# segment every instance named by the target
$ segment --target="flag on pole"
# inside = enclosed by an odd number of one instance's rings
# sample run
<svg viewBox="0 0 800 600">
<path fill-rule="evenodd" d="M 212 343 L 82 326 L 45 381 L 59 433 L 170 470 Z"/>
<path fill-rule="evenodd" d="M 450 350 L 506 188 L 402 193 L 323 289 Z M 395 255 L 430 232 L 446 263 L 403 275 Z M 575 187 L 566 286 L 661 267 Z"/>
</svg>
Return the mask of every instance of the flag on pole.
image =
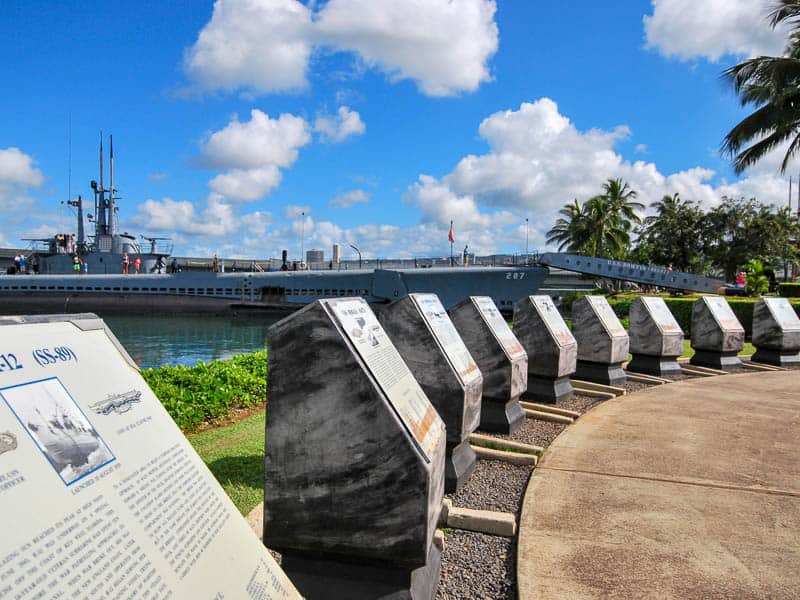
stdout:
<svg viewBox="0 0 800 600">
<path fill-rule="evenodd" d="M 455 242 L 454 236 L 453 225 L 453 221 L 451 220 L 449 233 L 448 234 L 448 239 L 451 244 Z"/>
</svg>

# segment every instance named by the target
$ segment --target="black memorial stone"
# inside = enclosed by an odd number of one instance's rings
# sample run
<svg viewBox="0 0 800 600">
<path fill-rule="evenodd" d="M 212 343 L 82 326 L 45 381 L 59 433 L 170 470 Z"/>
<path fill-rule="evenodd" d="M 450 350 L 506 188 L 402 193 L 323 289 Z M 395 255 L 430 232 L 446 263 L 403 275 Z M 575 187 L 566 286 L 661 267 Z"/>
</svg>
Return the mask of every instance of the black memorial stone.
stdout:
<svg viewBox="0 0 800 600">
<path fill-rule="evenodd" d="M 752 343 L 757 348 L 750 361 L 778 366 L 792 366 L 800 364 L 800 320 L 787 298 L 763 298 L 754 305 L 752 332 Z"/>
<path fill-rule="evenodd" d="M 456 492 L 474 471 L 476 456 L 468 441 L 469 435 L 479 426 L 483 380 L 480 371 L 436 294 L 413 293 L 406 296 L 380 311 L 378 317 L 395 346 L 444 422 L 447 434 L 445 469 L 445 493 Z"/>
<path fill-rule="evenodd" d="M 491 298 L 487 296 L 471 296 L 450 309 L 449 313 L 452 321 L 477 364 L 483 376 L 483 386 L 480 424 L 479 429 L 483 431 L 510 434 L 518 430 L 524 423 L 525 415 L 518 401 L 527 388 L 527 355 Z"/>
<path fill-rule="evenodd" d="M 629 336 L 604 296 L 594 295 L 586 295 L 573 302 L 572 313 L 572 332 L 578 344 L 577 366 L 574 378 L 612 386 L 624 385 L 627 379 L 622 363 L 627 360 L 629 348 Z"/>
<path fill-rule="evenodd" d="M 272 326 L 269 333 L 268 385 L 265 460 L 264 544 L 283 553 L 282 566 L 306 598 L 434 598 L 442 561 L 433 540 L 443 496 L 445 443 L 444 425 L 366 302 L 361 297 L 318 300 Z"/>
<path fill-rule="evenodd" d="M 702 296 L 692 305 L 691 328 L 691 347 L 696 351 L 689 362 L 694 365 L 725 370 L 733 370 L 741 367 L 741 361 L 737 355 L 743 349 L 744 339 L 744 329 L 736 317 L 725 298 L 718 296 Z"/>
<path fill-rule="evenodd" d="M 549 296 L 545 295 L 537 295 L 524 298 L 515 303 L 513 317 L 514 333 L 528 354 L 528 377 L 527 390 L 522 398 L 539 402 L 554 403 L 562 402 L 572 397 L 573 393 L 570 377 L 576 370 L 577 352 L 577 342 Z"/>
<path fill-rule="evenodd" d="M 683 352 L 684 333 L 662 297 L 638 297 L 629 306 L 629 334 L 632 359 L 627 367 L 628 371 L 643 373 L 658 376 L 678 374 L 682 371 L 677 359 Z"/>
</svg>

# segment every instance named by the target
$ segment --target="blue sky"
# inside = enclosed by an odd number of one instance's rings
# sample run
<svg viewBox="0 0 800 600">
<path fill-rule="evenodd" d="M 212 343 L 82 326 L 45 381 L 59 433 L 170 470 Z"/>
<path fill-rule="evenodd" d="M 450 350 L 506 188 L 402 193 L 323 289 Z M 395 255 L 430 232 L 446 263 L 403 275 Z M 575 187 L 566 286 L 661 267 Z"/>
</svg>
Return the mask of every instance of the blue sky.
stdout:
<svg viewBox="0 0 800 600">
<path fill-rule="evenodd" d="M 0 76 L 4 87 L 0 99 L 0 246 L 25 246 L 21 239 L 74 229 L 73 216 L 61 202 L 78 194 L 91 199 L 89 180 L 97 178 L 100 132 L 114 135 L 115 187 L 119 190 L 121 227 L 130 232 L 172 237 L 176 254 L 273 258 L 284 248 L 297 257 L 301 247 L 329 250 L 333 243 L 358 245 L 366 257 L 449 255 L 447 232 L 452 218 L 459 251 L 467 243 L 475 253 L 524 252 L 527 228 L 530 249 L 545 249 L 545 235 L 563 204 L 597 194 L 604 179 L 621 176 L 646 204 L 673 192 L 709 207 L 725 195 L 754 197 L 767 203 L 786 203 L 788 184 L 777 172 L 778 152 L 739 179 L 717 150 L 725 133 L 745 114 L 719 74 L 743 57 L 782 51 L 784 36 L 769 29 L 764 19 L 767 4 L 748 0 L 631 0 L 554 2 L 466 0 L 330 0 L 323 2 L 284 0 L 153 1 L 60 3 L 25 0 L 0 2 Z"/>
</svg>

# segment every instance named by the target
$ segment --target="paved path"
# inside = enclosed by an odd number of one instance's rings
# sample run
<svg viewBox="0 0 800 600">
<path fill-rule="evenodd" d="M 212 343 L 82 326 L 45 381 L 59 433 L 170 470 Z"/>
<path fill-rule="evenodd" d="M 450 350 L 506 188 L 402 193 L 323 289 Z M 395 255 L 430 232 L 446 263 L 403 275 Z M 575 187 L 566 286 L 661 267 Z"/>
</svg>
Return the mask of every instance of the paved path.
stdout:
<svg viewBox="0 0 800 600">
<path fill-rule="evenodd" d="M 554 441 L 534 473 L 526 494 L 520 522 L 518 557 L 519 599 L 524 600 L 551 598 L 800 598 L 800 371 L 788 371 L 694 379 L 658 387 L 611 400 L 586 414 Z"/>
</svg>

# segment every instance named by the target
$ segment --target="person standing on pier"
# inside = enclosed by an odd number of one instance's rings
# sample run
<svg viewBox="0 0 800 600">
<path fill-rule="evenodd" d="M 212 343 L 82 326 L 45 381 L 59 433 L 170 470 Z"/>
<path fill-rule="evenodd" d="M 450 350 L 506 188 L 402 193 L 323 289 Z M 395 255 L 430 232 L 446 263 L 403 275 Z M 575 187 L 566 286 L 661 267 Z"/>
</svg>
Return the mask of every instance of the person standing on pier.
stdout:
<svg viewBox="0 0 800 600">
<path fill-rule="evenodd" d="M 139 274 L 142 262 L 141 258 L 137 255 L 134 261 L 134 274 Z"/>
<path fill-rule="evenodd" d="M 123 252 L 122 261 L 122 273 L 127 275 L 129 271 L 130 259 L 127 252 Z"/>
</svg>

